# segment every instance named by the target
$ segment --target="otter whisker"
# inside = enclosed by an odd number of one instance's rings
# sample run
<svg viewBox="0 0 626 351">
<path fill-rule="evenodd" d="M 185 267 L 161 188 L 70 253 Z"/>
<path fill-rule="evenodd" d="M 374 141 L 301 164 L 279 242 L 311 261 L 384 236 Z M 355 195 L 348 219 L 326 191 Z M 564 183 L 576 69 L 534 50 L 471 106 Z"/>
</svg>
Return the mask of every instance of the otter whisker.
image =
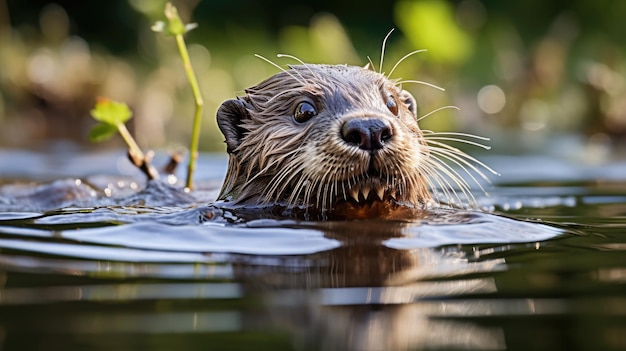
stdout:
<svg viewBox="0 0 626 351">
<path fill-rule="evenodd" d="M 459 155 L 451 151 L 440 148 L 429 148 L 433 154 L 440 155 L 453 162 L 461 167 L 473 178 L 472 175 L 464 166 L 468 167 L 472 170 L 484 180 L 489 183 L 491 183 L 490 179 L 477 167 Z M 480 186 L 480 185 L 477 181 L 476 183 Z"/>
<path fill-rule="evenodd" d="M 451 199 L 449 194 L 452 193 L 459 204 L 464 202 L 463 201 L 456 191 L 456 188 L 449 182 L 451 181 L 456 185 L 463 195 L 464 198 L 473 203 L 476 202 L 467 184 L 463 178 L 448 165 L 444 162 L 433 156 L 431 159 L 437 170 L 437 177 L 441 179 L 446 184 L 448 192 L 448 201 L 452 200 Z"/>
<path fill-rule="evenodd" d="M 321 204 L 320 208 L 325 209 L 328 207 L 326 205 L 328 193 L 327 188 L 328 190 L 328 182 L 324 182 L 322 185 L 322 188 L 321 186 L 320 191 L 322 195 L 322 201 L 319 203 Z"/>
<path fill-rule="evenodd" d="M 418 122 L 428 117 L 433 114 L 442 110 L 449 109 L 454 109 L 459 110 L 461 109 L 456 106 L 450 105 L 446 106 L 444 106 L 436 109 L 418 118 L 417 117 L 417 122 Z"/>
<path fill-rule="evenodd" d="M 457 132 L 436 132 L 429 130 L 422 130 L 424 139 L 428 142 L 428 140 L 445 140 L 439 137 L 445 136 L 449 139 L 444 139 L 450 141 L 469 144 L 467 139 L 453 137 L 456 136 L 460 136 L 465 138 L 474 139 L 485 141 L 490 141 L 490 138 L 472 134 Z M 477 146 L 486 150 L 490 150 L 491 146 L 486 144 L 478 143 L 471 144 Z"/>
<path fill-rule="evenodd" d="M 348 200 L 345 186 L 345 182 L 341 182 L 342 187 L 342 191 L 343 199 L 347 200 L 347 198 Z"/>
<path fill-rule="evenodd" d="M 332 197 L 337 197 L 337 185 L 338 185 L 336 181 L 333 181 L 330 186 L 329 193 L 330 195 L 331 193 Z"/>
<path fill-rule="evenodd" d="M 299 179 L 298 180 L 295 184 L 293 189 L 291 195 L 288 200 L 288 207 L 295 206 L 297 202 L 298 197 L 299 198 L 303 191 L 306 192 L 306 189 L 305 189 L 309 182 L 307 178 L 300 175 Z"/>
<path fill-rule="evenodd" d="M 432 150 L 433 156 L 440 156 L 447 159 L 456 164 L 464 170 L 480 188 L 486 195 L 486 192 L 483 188 L 481 184 L 474 176 L 474 174 L 478 176 L 487 183 L 491 184 L 491 180 L 487 177 L 485 173 L 476 166 L 469 162 L 463 158 L 451 152 L 447 152 L 444 150 L 438 150 L 433 152 Z M 474 173 L 469 172 L 470 168 Z"/>
<path fill-rule="evenodd" d="M 304 85 L 306 83 L 302 81 L 297 77 L 287 70 L 283 68 L 279 65 L 261 55 L 257 54 L 254 54 L 254 56 L 263 60 L 277 68 L 283 72 L 289 75 L 295 80 Z"/>
<path fill-rule="evenodd" d="M 388 78 L 390 78 L 392 74 L 401 62 L 402 62 L 409 57 L 418 53 L 426 52 L 428 50 L 424 49 L 420 49 L 422 50 L 416 50 L 407 54 L 397 61 L 396 63 L 391 70 L 387 75 Z"/>
<path fill-rule="evenodd" d="M 403 195 L 402 193 L 403 200 L 412 203 L 418 203 L 419 199 L 415 198 L 413 194 L 415 194 L 416 190 L 421 188 L 424 186 L 419 184 L 419 179 L 418 173 L 411 172 L 402 177 L 403 184 L 401 188 L 403 189 Z"/>
<path fill-rule="evenodd" d="M 404 196 L 406 190 L 405 188 L 406 180 L 404 172 L 400 172 L 400 175 L 401 181 L 398 186 L 398 188 L 401 194 Z"/>
<path fill-rule="evenodd" d="M 434 134 L 428 135 L 429 134 L 424 134 L 424 138 L 426 142 L 430 142 L 434 140 L 441 140 L 452 141 L 466 144 L 482 148 L 482 149 L 489 150 L 491 149 L 491 146 L 486 145 L 468 140 L 466 139 L 454 138 L 448 137 L 438 136 L 438 134 Z"/>
<path fill-rule="evenodd" d="M 272 197 L 277 197 L 281 193 L 276 191 L 276 187 L 281 184 L 276 182 L 276 178 L 284 178 L 284 172 L 274 175 L 276 176 L 272 179 L 271 179 L 267 186 L 262 189 L 259 195 L 266 202 L 271 201 Z M 261 175 L 269 176 L 271 174 L 263 174 L 259 173 L 253 177 L 253 179 L 248 180 L 242 185 L 242 189 L 249 189 L 247 188 L 254 189 L 254 180 Z"/>
<path fill-rule="evenodd" d="M 477 165 L 483 168 L 493 174 L 497 176 L 501 175 L 481 162 L 478 161 L 463 152 L 457 152 L 453 150 L 449 150 L 442 148 L 437 148 L 437 151 L 431 151 L 434 152 L 441 153 L 445 153 L 449 156 L 476 170 L 474 171 L 482 177 L 486 182 L 491 183 L 490 179 L 475 165 Z"/>
<path fill-rule="evenodd" d="M 461 174 L 450 165 L 444 161 L 437 155 L 431 155 L 431 158 L 434 163 L 438 163 L 442 168 L 438 168 L 440 169 L 444 168 L 448 170 L 448 172 L 442 172 L 447 176 L 457 185 L 467 199 L 475 199 L 471 191 L 471 187 L 469 183 L 461 175 Z M 476 183 L 480 186 L 480 183 Z"/>
<path fill-rule="evenodd" d="M 330 167 L 335 171 L 330 174 L 330 178 L 329 179 L 328 184 L 326 184 L 326 193 L 328 196 L 328 205 L 324 205 L 329 209 L 330 209 L 332 199 L 337 197 L 338 193 L 339 181 L 342 179 L 336 167 Z"/>
<path fill-rule="evenodd" d="M 449 152 L 450 151 L 438 149 L 431 149 L 433 155 L 437 155 L 442 157 L 457 165 L 459 167 L 474 181 L 483 192 L 483 193 L 487 194 L 486 190 L 484 189 L 482 185 L 466 167 L 467 166 L 487 182 L 490 182 L 483 172 L 482 172 L 476 167 L 470 163 L 456 155 L 450 155 Z"/>
<path fill-rule="evenodd" d="M 314 195 L 315 197 L 315 193 L 318 193 L 320 187 L 321 179 L 317 178 L 314 184 L 311 188 L 308 194 L 307 199 L 307 203 L 311 203 L 311 200 Z M 320 200 L 318 195 L 315 199 L 316 203 L 315 204 L 319 209 L 320 207 Z"/>
<path fill-rule="evenodd" d="M 303 193 L 306 193 L 306 188 L 304 185 L 306 182 L 306 180 L 302 178 L 297 181 L 297 182 L 292 191 L 291 195 L 287 198 L 286 206 L 289 208 L 295 207 L 303 204 L 308 203 L 308 199 L 306 202 L 301 202 L 304 201 L 301 197 Z"/>
<path fill-rule="evenodd" d="M 386 184 L 388 184 L 390 183 L 389 174 L 391 173 L 389 165 L 385 163 L 384 165 L 384 174 L 383 172 L 383 170 L 381 170 L 381 174 L 380 175 L 381 179 L 383 178 L 383 174 L 385 175 L 386 180 Z"/>
<path fill-rule="evenodd" d="M 476 202 L 474 197 L 471 191 L 471 188 L 467 182 L 461 176 L 457 171 L 448 164 L 443 161 L 436 156 L 432 155 L 431 160 L 436 161 L 441 166 L 438 170 L 448 177 L 457 185 L 463 194 L 465 198 L 473 203 Z M 459 197 L 459 202 L 462 202 Z"/>
<path fill-rule="evenodd" d="M 422 165 L 422 169 L 423 173 L 427 176 L 426 180 L 427 179 L 434 181 L 438 186 L 438 188 L 442 191 L 448 202 L 453 202 L 453 197 L 451 193 L 452 191 L 460 203 L 460 199 L 447 179 L 442 177 L 440 171 L 440 166 L 429 159 L 424 163 Z M 437 193 L 437 187 L 431 184 L 431 189 L 433 189 L 433 193 Z"/>
<path fill-rule="evenodd" d="M 473 138 L 485 141 L 489 141 L 492 139 L 491 138 L 473 134 L 458 132 L 436 132 L 429 130 L 422 130 L 425 134 L 432 135 L 451 135 L 467 137 L 469 138 Z"/>
<path fill-rule="evenodd" d="M 331 167 L 328 167 L 326 171 L 322 176 L 320 182 L 320 183 L 324 185 L 324 186 L 319 189 L 318 192 L 317 197 L 318 195 L 318 201 L 321 200 L 320 208 L 325 208 L 326 198 L 326 186 L 328 185 L 328 181 L 329 175 L 331 171 Z"/>
<path fill-rule="evenodd" d="M 300 63 L 301 65 L 306 66 L 307 64 L 303 61 L 297 57 L 293 55 L 287 54 L 280 54 L 280 53 L 276 55 L 278 58 L 282 58 L 284 57 L 292 59 Z M 316 76 L 316 75 L 313 71 L 309 69 L 309 72 L 313 74 L 312 75 Z"/>
<path fill-rule="evenodd" d="M 385 50 L 387 41 L 391 34 L 393 33 L 394 29 L 395 28 L 392 28 L 385 37 L 382 43 L 381 53 L 380 66 L 379 71 L 378 73 L 382 74 L 383 65 Z"/>
<path fill-rule="evenodd" d="M 303 187 L 303 197 L 301 200 L 303 205 L 310 204 L 311 202 L 311 193 L 316 186 L 316 182 L 314 178 L 312 178 L 308 177 L 304 175 L 303 174 L 302 179 L 307 179 L 306 187 Z M 296 197 L 293 202 L 297 201 Z"/>
<path fill-rule="evenodd" d="M 312 76 L 318 79 L 320 79 L 318 75 L 310 68 L 308 64 L 307 64 L 303 61 L 297 57 L 293 55 L 285 54 L 277 54 L 277 57 L 281 58 L 284 57 L 292 59 L 298 62 L 307 69 Z M 302 77 L 302 76 L 300 73 L 299 75 L 306 81 L 306 78 Z"/>
<path fill-rule="evenodd" d="M 292 183 L 294 179 L 300 175 L 304 168 L 301 166 L 296 169 L 293 169 L 289 171 L 282 171 L 276 175 L 272 181 L 271 185 L 267 191 L 268 196 L 272 196 L 272 194 L 275 194 L 275 197 L 279 197 Z"/>
<path fill-rule="evenodd" d="M 441 91 L 445 91 L 445 88 L 443 88 L 434 84 L 428 82 L 417 80 L 400 80 L 396 82 L 396 85 L 401 85 L 405 83 L 411 83 L 424 85 L 437 89 Z"/>
<path fill-rule="evenodd" d="M 458 149 L 447 144 L 431 140 L 427 142 L 430 144 L 436 145 L 439 147 L 449 150 L 458 156 L 466 159 L 479 165 L 487 170 L 491 173 L 495 175 L 499 176 L 500 174 L 482 162 L 477 159 Z"/>
<path fill-rule="evenodd" d="M 364 65 L 364 68 L 370 70 L 374 71 L 375 70 L 375 66 L 371 58 L 372 57 L 367 56 L 368 64 L 367 63 L 365 67 Z"/>
<path fill-rule="evenodd" d="M 452 202 L 455 196 L 459 202 L 461 201 L 456 192 L 452 186 L 447 180 L 448 179 L 442 177 L 441 171 L 441 165 L 433 160 L 430 156 L 430 152 L 427 150 L 423 152 L 423 160 L 420 164 L 418 168 L 426 175 L 426 179 L 429 186 L 434 194 L 438 193 L 437 192 L 437 186 L 435 186 L 435 182 L 436 183 L 448 202 Z M 452 192 L 454 195 L 453 197 Z"/>
<path fill-rule="evenodd" d="M 421 167 L 420 170 L 421 173 L 425 175 L 424 179 L 426 183 L 428 188 L 430 188 L 431 192 L 434 194 L 438 193 L 437 192 L 437 189 L 432 180 L 431 179 L 432 177 L 430 173 L 425 168 L 427 167 Z"/>
<path fill-rule="evenodd" d="M 301 150 L 295 149 L 285 154 L 280 157 L 273 160 L 266 165 L 253 176 L 250 179 L 252 169 L 248 169 L 246 180 L 243 186 L 245 186 L 257 179 L 257 178 L 266 174 L 268 170 L 272 169 L 276 165 L 288 158 L 294 154 L 296 154 Z"/>
<path fill-rule="evenodd" d="M 332 183 L 329 182 L 324 184 L 323 192 L 324 196 L 324 200 L 322 204 L 322 208 L 325 210 L 330 209 L 331 201 L 331 189 Z"/>
<path fill-rule="evenodd" d="M 284 168 L 279 171 L 273 178 L 270 186 L 266 187 L 268 195 L 276 194 L 276 197 L 280 196 L 291 183 L 292 185 L 293 179 L 301 175 L 305 168 L 301 162 L 298 162 L 299 166 L 295 169 L 290 169 Z M 300 158 L 302 154 L 300 154 L 296 159 Z M 288 153 L 287 156 L 291 153 Z"/>
<path fill-rule="evenodd" d="M 411 172 L 406 172 L 406 177 L 405 175 L 400 179 L 402 183 L 398 185 L 398 189 L 403 189 L 402 197 L 403 201 L 407 201 L 412 204 L 417 204 L 423 202 L 417 195 L 428 191 L 428 184 L 419 166 L 418 166 Z M 407 160 L 407 164 L 411 161 Z M 393 181 L 394 185 L 397 182 Z M 403 175 L 405 172 L 402 172 Z"/>
<path fill-rule="evenodd" d="M 288 205 L 291 206 L 289 207 L 298 205 L 298 200 L 302 194 L 306 192 L 306 188 L 308 183 L 306 179 L 302 177 L 301 177 L 296 184 L 294 190 L 290 196 L 288 200 Z"/>
</svg>

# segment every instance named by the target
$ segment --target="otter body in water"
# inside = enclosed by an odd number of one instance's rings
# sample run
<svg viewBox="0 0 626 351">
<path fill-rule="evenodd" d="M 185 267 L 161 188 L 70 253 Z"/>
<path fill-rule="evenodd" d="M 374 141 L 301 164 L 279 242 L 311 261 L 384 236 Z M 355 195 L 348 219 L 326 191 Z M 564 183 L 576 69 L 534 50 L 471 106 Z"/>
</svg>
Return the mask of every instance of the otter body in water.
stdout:
<svg viewBox="0 0 626 351">
<path fill-rule="evenodd" d="M 272 205 L 290 209 L 300 209 L 348 217 L 366 217 L 389 213 L 401 207 L 420 208 L 432 200 L 427 176 L 431 169 L 428 148 L 417 122 L 416 102 L 413 96 L 382 74 L 358 66 L 303 64 L 291 67 L 246 90 L 246 96 L 224 102 L 217 112 L 218 125 L 225 137 L 229 159 L 227 174 L 218 199 L 226 206 L 237 207 Z"/>
<path fill-rule="evenodd" d="M 417 122 L 428 115 L 417 117 L 416 101 L 412 95 L 400 87 L 401 83 L 369 69 L 354 66 L 304 64 L 291 67 L 246 90 L 246 96 L 224 102 L 217 113 L 218 124 L 225 137 L 229 159 L 227 173 L 216 202 L 208 206 L 202 219 L 222 218 L 228 221 L 274 217 L 291 217 L 310 219 L 394 218 L 417 218 L 430 211 L 429 204 L 436 204 L 441 197 L 447 202 L 463 203 L 460 195 L 472 201 L 469 184 L 457 172 L 464 171 L 480 186 L 471 172 L 486 179 L 479 168 L 487 166 L 457 149 L 442 142 L 452 140 L 482 146 L 477 142 L 457 137 L 484 138 L 458 133 L 444 133 L 421 130 Z M 82 200 L 64 187 L 45 186 L 31 195 L 19 196 L 14 200 L 23 202 L 30 197 L 37 198 L 49 189 L 57 193 L 67 191 L 74 204 Z M 169 199 L 168 192 L 153 184 L 150 191 L 139 194 L 138 199 Z M 15 203 L 10 197 L 0 202 Z M 127 198 L 112 203 L 129 203 Z M 55 202 L 43 207 L 53 209 Z"/>
</svg>

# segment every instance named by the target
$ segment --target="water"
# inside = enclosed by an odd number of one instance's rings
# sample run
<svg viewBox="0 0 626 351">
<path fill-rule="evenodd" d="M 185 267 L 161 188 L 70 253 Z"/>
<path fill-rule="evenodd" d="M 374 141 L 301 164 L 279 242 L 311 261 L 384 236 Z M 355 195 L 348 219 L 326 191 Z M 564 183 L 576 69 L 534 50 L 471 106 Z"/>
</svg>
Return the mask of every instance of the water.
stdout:
<svg viewBox="0 0 626 351">
<path fill-rule="evenodd" d="M 400 221 L 311 222 L 275 219 L 203 221 L 206 203 L 216 196 L 225 165 L 224 157 L 204 155 L 199 168 L 200 189 L 191 195 L 160 188 L 153 193 L 136 195 L 146 184 L 119 154 L 42 154 L 8 152 L 0 156 L 0 350 L 56 349 L 71 350 L 179 349 L 244 350 L 407 350 L 440 349 L 467 350 L 626 350 L 626 162 L 584 166 L 558 158 L 494 156 L 480 158 L 501 172 L 486 196 L 476 192 L 480 210 L 468 211 L 437 209 L 422 217 Z"/>
</svg>

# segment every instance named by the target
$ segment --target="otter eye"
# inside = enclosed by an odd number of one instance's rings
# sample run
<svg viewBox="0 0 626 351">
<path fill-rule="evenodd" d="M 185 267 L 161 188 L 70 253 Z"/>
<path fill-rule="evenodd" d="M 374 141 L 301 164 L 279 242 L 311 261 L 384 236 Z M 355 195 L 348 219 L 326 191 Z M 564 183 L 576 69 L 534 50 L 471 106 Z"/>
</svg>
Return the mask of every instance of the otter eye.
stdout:
<svg viewBox="0 0 626 351">
<path fill-rule="evenodd" d="M 392 114 L 393 113 L 394 115 L 398 115 L 398 106 L 396 100 L 393 95 L 391 95 L 391 94 L 387 96 L 386 105 Z"/>
<path fill-rule="evenodd" d="M 311 103 L 307 102 L 300 102 L 297 106 L 294 113 L 293 117 L 298 123 L 303 123 L 307 121 L 316 115 L 317 115 L 317 111 L 315 107 Z"/>
</svg>

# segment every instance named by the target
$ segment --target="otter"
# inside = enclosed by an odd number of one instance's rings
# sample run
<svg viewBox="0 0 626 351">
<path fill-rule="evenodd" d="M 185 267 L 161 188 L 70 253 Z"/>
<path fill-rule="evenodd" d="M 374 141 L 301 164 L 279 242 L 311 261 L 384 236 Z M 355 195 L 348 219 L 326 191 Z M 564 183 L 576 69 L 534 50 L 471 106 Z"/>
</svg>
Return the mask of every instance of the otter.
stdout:
<svg viewBox="0 0 626 351">
<path fill-rule="evenodd" d="M 432 201 L 428 177 L 433 169 L 424 135 L 417 124 L 417 103 L 412 95 L 384 75 L 367 68 L 346 65 L 302 64 L 292 66 L 254 86 L 245 90 L 245 96 L 225 101 L 217 111 L 217 123 L 224 136 L 229 158 L 227 172 L 218 199 L 226 207 L 276 206 L 288 210 L 298 209 L 333 216 L 356 218 L 390 215 L 398 210 L 422 208 Z"/>
</svg>

